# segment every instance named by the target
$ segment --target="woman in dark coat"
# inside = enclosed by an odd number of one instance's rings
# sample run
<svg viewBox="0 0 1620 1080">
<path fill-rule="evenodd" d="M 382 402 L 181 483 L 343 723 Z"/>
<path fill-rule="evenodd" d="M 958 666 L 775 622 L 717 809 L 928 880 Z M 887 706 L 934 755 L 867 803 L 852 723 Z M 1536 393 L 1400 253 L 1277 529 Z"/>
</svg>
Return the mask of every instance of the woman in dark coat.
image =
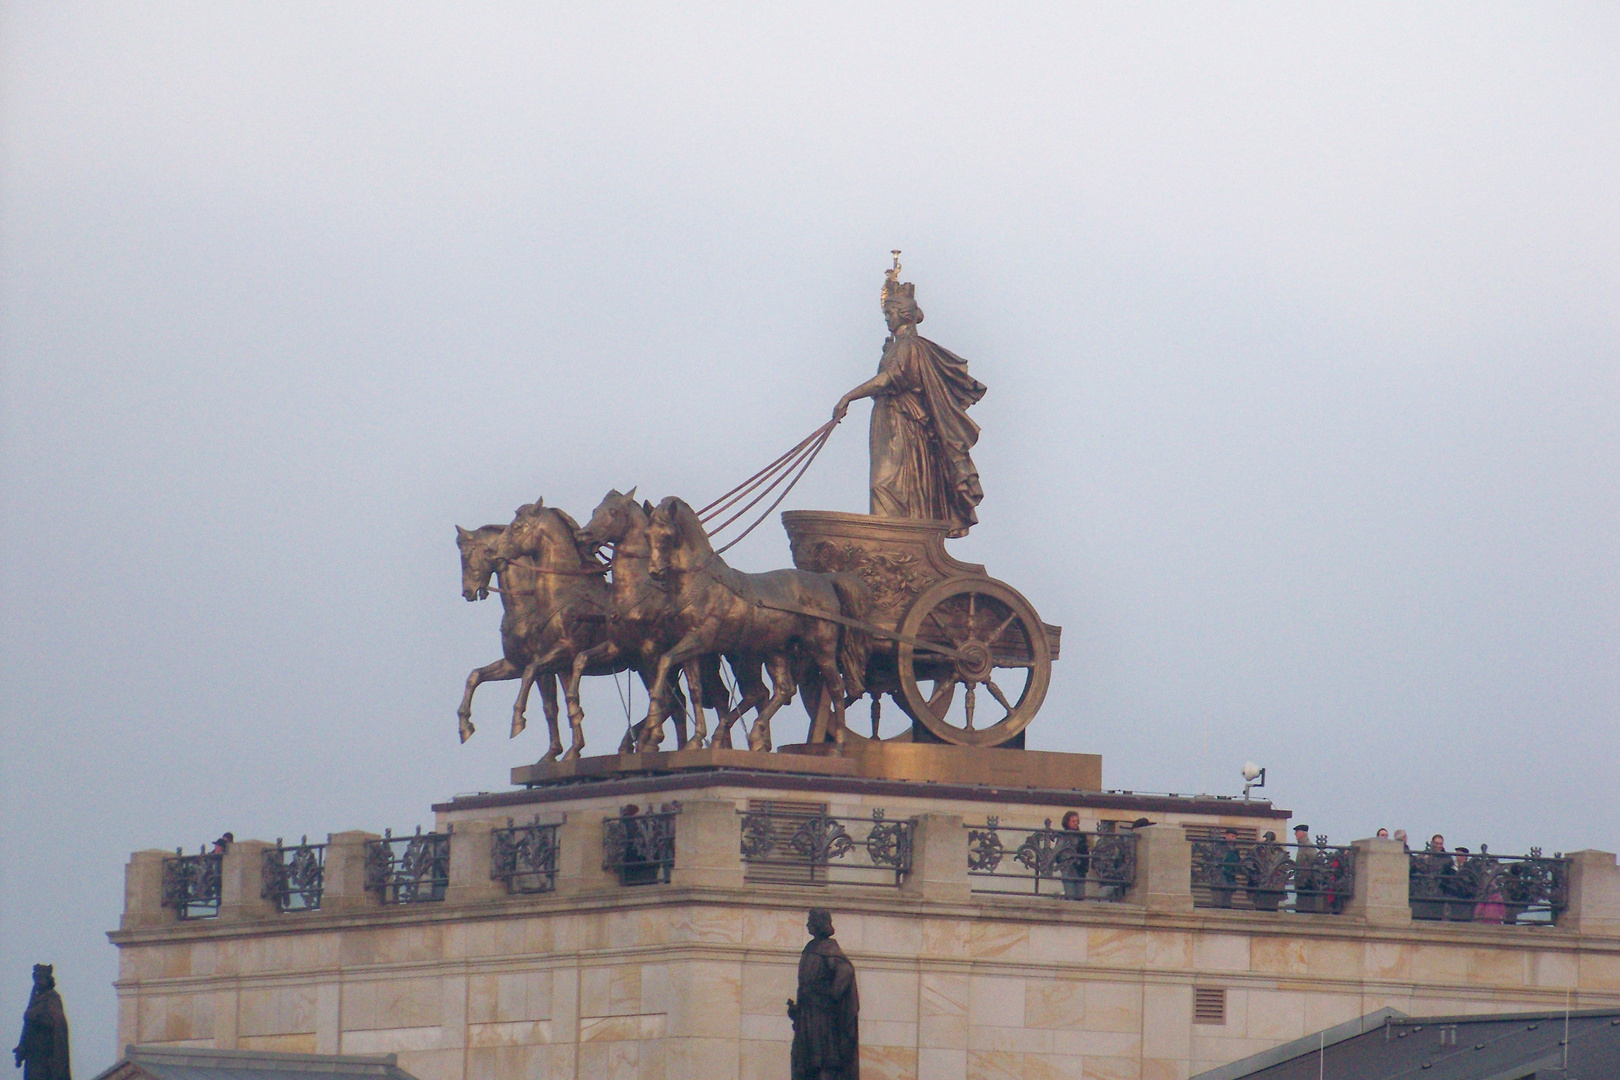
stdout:
<svg viewBox="0 0 1620 1080">
<path fill-rule="evenodd" d="M 787 1002 L 787 1013 L 793 1023 L 794 1034 L 791 1051 L 791 1080 L 859 1080 L 858 1045 L 858 997 L 854 969 L 833 937 L 833 924 L 828 910 L 811 909 L 806 926 L 812 938 L 802 952 L 798 972 L 798 998 Z"/>
</svg>

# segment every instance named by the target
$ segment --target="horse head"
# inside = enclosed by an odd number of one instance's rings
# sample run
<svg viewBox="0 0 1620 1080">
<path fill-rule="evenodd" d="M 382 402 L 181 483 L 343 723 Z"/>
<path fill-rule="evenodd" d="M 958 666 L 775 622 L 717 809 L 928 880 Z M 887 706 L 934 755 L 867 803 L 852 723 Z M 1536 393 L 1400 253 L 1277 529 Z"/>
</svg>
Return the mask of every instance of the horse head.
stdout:
<svg viewBox="0 0 1620 1080">
<path fill-rule="evenodd" d="M 615 489 L 606 494 L 594 511 L 586 526 L 577 531 L 575 539 L 583 547 L 593 552 L 604 544 L 617 544 L 623 541 L 637 523 L 637 515 L 645 516 L 642 506 L 635 501 L 635 487 L 627 493 L 620 493 Z"/>
<path fill-rule="evenodd" d="M 467 601 L 487 599 L 491 577 L 498 568 L 496 548 L 505 529 L 501 525 L 489 524 L 472 531 L 457 526 L 457 544 L 461 555 L 463 588 L 462 594 Z"/>
<path fill-rule="evenodd" d="M 573 570 L 590 567 L 588 554 L 575 538 L 579 530 L 576 522 L 563 511 L 535 503 L 520 507 L 512 523 L 504 531 L 495 549 L 496 560 L 502 564 L 521 557 L 537 568 L 551 570 Z"/>
<path fill-rule="evenodd" d="M 649 571 L 654 577 L 661 577 L 674 570 L 688 570 L 696 561 L 713 555 L 707 536 L 693 509 L 683 500 L 675 496 L 669 496 L 662 500 L 649 518 L 648 530 L 651 549 Z"/>
</svg>

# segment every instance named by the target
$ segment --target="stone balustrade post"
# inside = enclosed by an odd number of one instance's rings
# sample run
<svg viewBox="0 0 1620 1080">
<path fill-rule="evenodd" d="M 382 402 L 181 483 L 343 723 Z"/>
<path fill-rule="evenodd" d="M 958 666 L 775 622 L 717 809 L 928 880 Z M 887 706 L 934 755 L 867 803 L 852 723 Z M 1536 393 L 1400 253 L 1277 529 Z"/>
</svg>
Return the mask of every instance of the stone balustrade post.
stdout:
<svg viewBox="0 0 1620 1080">
<path fill-rule="evenodd" d="M 1583 850 L 1567 854 L 1570 861 L 1568 907 L 1556 921 L 1559 927 L 1580 933 L 1620 936 L 1620 870 L 1614 853 L 1597 850 Z"/>
<path fill-rule="evenodd" d="M 148 849 L 132 853 L 126 866 L 124 910 L 120 920 L 120 929 L 138 929 L 159 926 L 176 921 L 176 913 L 162 905 L 163 864 L 165 859 L 173 856 L 172 852 L 159 849 Z"/>
<path fill-rule="evenodd" d="M 1185 912 L 1194 909 L 1191 885 L 1192 846 L 1181 825 L 1159 824 L 1130 830 L 1136 839 L 1135 864 L 1135 880 L 1126 893 L 1127 902 L 1140 904 L 1152 911 Z"/>
<path fill-rule="evenodd" d="M 279 914 L 274 901 L 263 896 L 264 877 L 263 870 L 264 852 L 277 846 L 264 841 L 243 840 L 230 843 L 221 859 L 221 890 L 219 916 L 221 922 L 250 921 L 272 918 Z"/>
<path fill-rule="evenodd" d="M 450 834 L 449 881 L 445 903 L 486 903 L 504 898 L 507 894 L 505 883 L 491 878 L 493 861 L 492 834 L 499 824 L 486 820 L 456 821 Z"/>
<path fill-rule="evenodd" d="M 1354 889 L 1352 898 L 1345 909 L 1346 916 L 1377 925 L 1403 925 L 1411 923 L 1412 917 L 1409 897 L 1410 875 L 1410 858 L 1404 844 L 1397 840 L 1386 838 L 1367 838 L 1354 841 L 1351 846 L 1354 853 Z"/>
<path fill-rule="evenodd" d="M 380 904 L 381 897 L 365 889 L 366 843 L 380 838 L 379 834 L 356 830 L 329 834 L 324 860 L 321 910 L 330 911 L 369 907 Z"/>
<path fill-rule="evenodd" d="M 968 846 L 967 833 L 960 815 L 925 813 L 917 817 L 912 839 L 912 869 L 900 886 L 902 895 L 938 902 L 963 903 L 970 901 L 970 884 L 968 876 Z"/>
<path fill-rule="evenodd" d="M 729 800 L 682 800 L 680 812 L 675 816 L 675 854 L 670 883 L 676 886 L 743 889 L 743 863 L 741 853 L 741 819 L 735 803 Z"/>
<path fill-rule="evenodd" d="M 619 884 L 616 875 L 603 867 L 604 857 L 603 825 L 606 812 L 602 810 L 570 811 L 558 827 L 557 879 L 555 891 L 560 895 L 574 895 L 616 888 Z"/>
</svg>

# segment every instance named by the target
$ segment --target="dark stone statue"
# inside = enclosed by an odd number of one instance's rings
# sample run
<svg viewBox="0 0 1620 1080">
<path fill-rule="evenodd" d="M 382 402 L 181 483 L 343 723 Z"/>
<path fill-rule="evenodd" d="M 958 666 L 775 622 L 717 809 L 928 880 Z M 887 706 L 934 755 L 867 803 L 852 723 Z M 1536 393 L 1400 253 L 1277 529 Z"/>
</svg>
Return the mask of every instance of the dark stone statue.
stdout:
<svg viewBox="0 0 1620 1080">
<path fill-rule="evenodd" d="M 859 1080 L 858 1041 L 858 995 L 854 969 L 833 937 L 834 929 L 829 911 L 814 908 L 808 912 L 807 931 L 813 936 L 802 952 L 798 972 L 798 999 L 786 1002 L 794 1033 L 791 1052 L 791 1080 Z"/>
<path fill-rule="evenodd" d="M 33 988 L 24 1016 L 21 1040 L 14 1050 L 15 1065 L 24 1069 L 24 1080 L 70 1080 L 68 1024 L 60 995 L 56 992 L 52 965 L 36 965 L 33 969 Z"/>
</svg>

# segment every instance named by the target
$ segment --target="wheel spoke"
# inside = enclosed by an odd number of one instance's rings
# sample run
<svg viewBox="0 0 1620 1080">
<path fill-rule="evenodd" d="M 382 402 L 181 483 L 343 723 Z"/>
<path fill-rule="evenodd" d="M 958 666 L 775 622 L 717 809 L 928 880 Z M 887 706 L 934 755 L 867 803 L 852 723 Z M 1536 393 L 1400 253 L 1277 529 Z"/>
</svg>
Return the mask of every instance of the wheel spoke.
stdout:
<svg viewBox="0 0 1620 1080">
<path fill-rule="evenodd" d="M 986 639 L 986 644 L 993 645 L 998 641 L 1006 630 L 1018 617 L 1016 611 L 1008 616 L 992 634 Z"/>
<path fill-rule="evenodd" d="M 1036 666 L 1035 661 L 1021 660 L 1010 660 L 1002 661 L 998 660 L 994 666 L 1001 668 L 1020 668 L 1033 670 Z"/>
<path fill-rule="evenodd" d="M 965 729 L 971 731 L 974 726 L 976 684 L 969 680 L 965 685 L 964 707 L 965 713 Z"/>
<path fill-rule="evenodd" d="M 984 684 L 986 688 L 996 700 L 1007 712 L 1008 717 L 1013 714 L 1014 709 L 1002 691 L 992 679 L 988 679 Z"/>
</svg>

